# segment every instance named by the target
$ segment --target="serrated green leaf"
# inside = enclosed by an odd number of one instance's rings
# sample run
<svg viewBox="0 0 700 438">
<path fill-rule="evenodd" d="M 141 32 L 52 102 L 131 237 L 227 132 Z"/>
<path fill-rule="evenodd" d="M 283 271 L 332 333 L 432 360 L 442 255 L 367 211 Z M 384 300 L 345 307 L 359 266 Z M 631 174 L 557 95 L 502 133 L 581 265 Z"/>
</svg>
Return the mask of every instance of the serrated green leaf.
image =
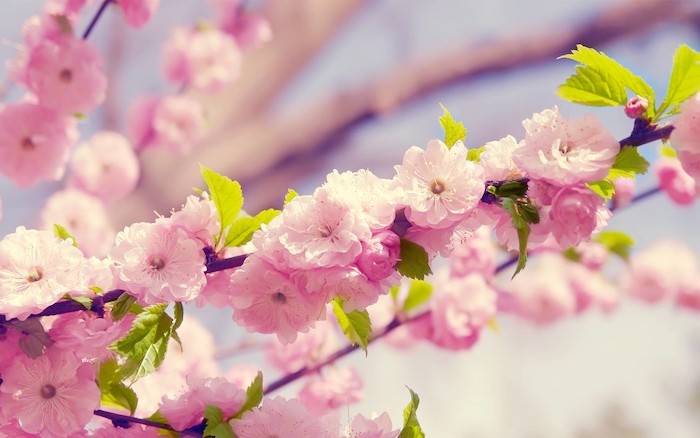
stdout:
<svg viewBox="0 0 700 438">
<path fill-rule="evenodd" d="M 260 405 L 264 394 L 263 387 L 263 376 L 261 372 L 258 373 L 253 381 L 246 390 L 246 400 L 241 408 L 234 416 L 235 419 L 240 419 L 244 413 Z"/>
<path fill-rule="evenodd" d="M 521 215 L 521 213 L 515 201 L 509 198 L 503 198 L 500 203 L 506 211 L 510 214 L 512 223 L 518 235 L 519 247 L 519 253 L 515 272 L 512 277 L 513 278 L 526 266 L 527 260 L 527 245 L 530 232 L 530 227 L 528 223 Z"/>
<path fill-rule="evenodd" d="M 78 248 L 78 244 L 76 239 L 70 234 L 66 228 L 58 224 L 53 224 L 53 226 L 54 234 L 61 239 L 66 240 L 70 239 L 72 241 L 72 245 L 77 248 Z"/>
<path fill-rule="evenodd" d="M 662 145 L 659 150 L 660 154 L 662 157 L 673 158 L 677 158 L 677 154 L 675 150 L 671 147 L 667 145 Z"/>
<path fill-rule="evenodd" d="M 143 309 L 136 301 L 134 297 L 124 292 L 118 299 L 113 302 L 110 313 L 114 321 L 122 320 L 126 313 L 131 312 L 135 314 L 139 314 Z"/>
<path fill-rule="evenodd" d="M 397 271 L 406 277 L 422 280 L 428 275 L 433 274 L 429 264 L 429 258 L 425 249 L 417 243 L 401 238 L 400 241 L 400 260 L 397 265 Z"/>
<path fill-rule="evenodd" d="M 634 239 L 626 233 L 619 231 L 603 231 L 596 235 L 594 239 L 603 245 L 612 253 L 617 255 L 623 259 L 628 261 L 630 250 L 635 243 Z"/>
<path fill-rule="evenodd" d="M 439 122 L 445 134 L 444 142 L 448 148 L 450 148 L 459 141 L 463 141 L 466 139 L 467 131 L 462 122 L 455 122 L 447 108 L 441 104 L 440 106 L 443 110 L 443 115 L 439 118 Z"/>
<path fill-rule="evenodd" d="M 279 210 L 273 209 L 268 209 L 260 212 L 255 217 L 245 217 L 235 220 L 228 232 L 225 243 L 225 247 L 232 247 L 244 245 L 250 241 L 255 231 L 259 230 L 262 224 L 267 224 L 281 213 Z"/>
<path fill-rule="evenodd" d="M 519 202 L 518 204 L 521 217 L 529 224 L 538 224 L 540 221 L 540 217 L 539 212 L 536 206 L 529 200 L 526 202 Z"/>
<path fill-rule="evenodd" d="M 604 199 L 608 200 L 612 198 L 615 192 L 615 187 L 613 183 L 606 180 L 597 181 L 588 183 L 586 184 L 589 188 L 597 194 Z"/>
<path fill-rule="evenodd" d="M 424 303 L 431 297 L 433 290 L 433 286 L 425 281 L 412 279 L 410 285 L 407 297 L 403 305 L 403 312 L 408 312 L 420 306 Z"/>
<path fill-rule="evenodd" d="M 667 94 L 660 106 L 658 112 L 659 116 L 663 115 L 667 108 L 671 108 L 670 114 L 676 113 L 680 104 L 700 90 L 700 53 L 692 49 L 685 44 L 678 47 L 674 55 L 673 66 L 668 86 Z"/>
<path fill-rule="evenodd" d="M 654 113 L 654 107 L 655 97 L 653 89 L 648 83 L 615 60 L 609 57 L 604 53 L 579 44 L 571 53 L 560 57 L 573 60 L 583 64 L 576 67 L 576 73 L 568 78 L 559 88 L 559 94 L 562 98 L 577 103 L 594 106 L 625 106 L 628 100 L 626 89 L 630 89 L 636 94 L 645 98 L 650 102 L 646 115 L 652 117 Z"/>
<path fill-rule="evenodd" d="M 617 178 L 633 178 L 637 174 L 645 174 L 649 166 L 649 162 L 639 153 L 638 148 L 631 146 L 626 146 L 621 148 L 614 162 L 606 179 L 612 181 Z"/>
<path fill-rule="evenodd" d="M 232 224 L 241 211 L 244 201 L 242 190 L 239 183 L 200 164 L 200 170 L 209 192 L 217 210 L 220 222 L 220 230 L 215 239 L 215 243 L 217 246 L 221 238 L 225 235 Z"/>
<path fill-rule="evenodd" d="M 43 354 L 44 350 L 55 343 L 49 336 L 38 318 L 29 318 L 23 321 L 17 320 L 7 321 L 5 325 L 21 333 L 22 335 L 19 341 L 20 349 L 30 358 L 35 359 Z"/>
<path fill-rule="evenodd" d="M 135 392 L 121 382 L 121 371 L 115 359 L 111 359 L 101 362 L 98 373 L 98 383 L 101 393 L 101 406 L 121 408 L 129 410 L 130 414 L 133 415 L 138 405 L 138 398 Z"/>
<path fill-rule="evenodd" d="M 417 410 L 420 402 L 418 395 L 412 390 L 408 388 L 411 396 L 411 400 L 405 408 L 403 413 L 404 419 L 404 423 L 398 438 L 424 438 L 424 434 L 418 421 L 417 416 Z"/>
<path fill-rule="evenodd" d="M 343 332 L 351 343 L 353 345 L 359 345 L 366 353 L 368 344 L 372 333 L 372 328 L 368 312 L 366 310 L 358 311 L 345 312 L 342 306 L 342 299 L 336 298 L 333 302 L 333 311 Z"/>
<path fill-rule="evenodd" d="M 114 342 L 110 348 L 126 359 L 121 369 L 125 378 L 131 378 L 132 382 L 156 370 L 162 363 L 166 355 L 168 342 L 171 336 L 173 323 L 172 318 L 165 313 L 166 304 L 159 304 L 144 308 L 142 312 L 137 316 L 130 330 L 126 336 Z"/>
<path fill-rule="evenodd" d="M 236 438 L 229 423 L 223 417 L 223 413 L 221 409 L 212 405 L 206 405 L 204 412 L 205 428 L 203 432 L 203 437 L 226 438 Z"/>
<path fill-rule="evenodd" d="M 478 163 L 480 162 L 480 158 L 481 154 L 485 151 L 485 146 L 481 146 L 481 147 L 473 149 L 469 149 L 467 152 L 467 160 Z"/>
<path fill-rule="evenodd" d="M 284 201 L 285 204 L 289 203 L 291 200 L 298 196 L 298 194 L 295 190 L 290 188 L 285 196 Z"/>
</svg>

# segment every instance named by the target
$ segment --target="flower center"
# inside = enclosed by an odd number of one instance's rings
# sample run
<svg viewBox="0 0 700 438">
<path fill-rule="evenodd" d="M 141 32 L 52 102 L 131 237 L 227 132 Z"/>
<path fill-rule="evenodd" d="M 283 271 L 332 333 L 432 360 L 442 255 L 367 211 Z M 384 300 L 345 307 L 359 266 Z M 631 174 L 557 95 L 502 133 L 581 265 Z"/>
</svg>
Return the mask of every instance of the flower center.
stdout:
<svg viewBox="0 0 700 438">
<path fill-rule="evenodd" d="M 157 271 L 158 271 L 162 270 L 165 266 L 165 262 L 160 256 L 156 255 L 151 258 L 149 262 L 150 267 Z"/>
<path fill-rule="evenodd" d="M 561 144 L 560 142 L 559 150 L 562 154 L 566 154 L 572 150 L 573 149 L 573 145 L 569 143 L 563 142 Z"/>
<path fill-rule="evenodd" d="M 38 267 L 32 267 L 27 274 L 26 280 L 29 282 L 36 282 L 42 279 L 43 278 L 43 274 L 42 270 Z"/>
<path fill-rule="evenodd" d="M 53 398 L 56 394 L 56 389 L 53 385 L 49 384 L 47 384 L 42 387 L 40 391 L 42 398 L 46 399 L 50 399 Z"/>
<path fill-rule="evenodd" d="M 21 149 L 26 151 L 30 151 L 36 148 L 36 144 L 32 141 L 31 137 L 24 137 L 20 142 Z"/>
<path fill-rule="evenodd" d="M 59 78 L 61 82 L 66 83 L 66 84 L 71 82 L 73 78 L 71 69 L 63 68 L 59 73 Z"/>
<path fill-rule="evenodd" d="M 443 181 L 439 180 L 436 179 L 431 182 L 430 187 L 431 192 L 437 195 L 441 194 L 446 189 L 445 184 Z"/>
<path fill-rule="evenodd" d="M 273 294 L 272 295 L 272 300 L 277 303 L 280 304 L 285 304 L 287 300 L 285 295 L 281 292 L 280 293 L 279 291 Z"/>
<path fill-rule="evenodd" d="M 324 238 L 327 238 L 333 235 L 333 228 L 328 224 L 324 224 L 320 226 L 319 225 L 318 229 L 320 236 Z"/>
</svg>

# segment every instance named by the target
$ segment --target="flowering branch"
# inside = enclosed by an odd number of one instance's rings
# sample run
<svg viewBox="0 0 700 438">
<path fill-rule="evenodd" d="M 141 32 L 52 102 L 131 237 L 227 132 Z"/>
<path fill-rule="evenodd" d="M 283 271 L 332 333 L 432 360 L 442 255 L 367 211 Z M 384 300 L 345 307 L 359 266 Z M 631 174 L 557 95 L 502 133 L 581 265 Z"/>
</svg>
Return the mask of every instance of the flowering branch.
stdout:
<svg viewBox="0 0 700 438">
<path fill-rule="evenodd" d="M 88 38 L 99 19 L 102 15 L 106 9 L 109 4 L 113 2 L 113 0 L 103 0 L 103 1 L 99 8 L 86 29 L 83 34 L 82 37 L 84 40 Z"/>
</svg>

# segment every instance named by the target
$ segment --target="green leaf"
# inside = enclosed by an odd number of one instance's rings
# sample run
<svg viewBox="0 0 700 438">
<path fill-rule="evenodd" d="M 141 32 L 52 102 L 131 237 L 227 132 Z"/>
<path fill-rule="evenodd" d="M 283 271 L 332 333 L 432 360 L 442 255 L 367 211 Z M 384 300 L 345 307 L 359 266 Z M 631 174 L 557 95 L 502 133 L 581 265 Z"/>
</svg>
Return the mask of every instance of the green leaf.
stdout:
<svg viewBox="0 0 700 438">
<path fill-rule="evenodd" d="M 419 397 L 414 391 L 408 388 L 411 396 L 411 400 L 405 408 L 403 413 L 404 419 L 404 424 L 398 438 L 424 438 L 424 434 L 418 421 L 416 413 L 419 405 Z"/>
<path fill-rule="evenodd" d="M 425 281 L 412 279 L 410 285 L 407 297 L 403 305 L 403 311 L 408 312 L 418 307 L 427 301 L 431 297 L 433 290 L 433 286 Z"/>
<path fill-rule="evenodd" d="M 229 228 L 241 211 L 244 201 L 241 187 L 239 183 L 208 168 L 200 164 L 200 170 L 203 178 L 207 185 L 210 194 L 218 212 L 220 223 L 220 230 L 215 239 L 217 246 L 222 236 L 226 234 Z"/>
<path fill-rule="evenodd" d="M 175 302 L 174 309 L 174 322 L 171 331 L 171 337 L 179 346 L 181 352 L 184 351 L 181 340 L 176 330 L 180 327 L 184 319 L 184 311 L 183 306 L 181 302 Z"/>
<path fill-rule="evenodd" d="M 367 310 L 346 312 L 342 306 L 342 299 L 336 298 L 333 302 L 333 311 L 343 332 L 350 341 L 352 345 L 359 345 L 367 354 L 367 348 L 372 332 L 371 322 Z"/>
<path fill-rule="evenodd" d="M 250 241 L 255 231 L 259 230 L 262 224 L 267 224 L 281 213 L 279 210 L 273 209 L 268 209 L 260 212 L 254 217 L 245 217 L 237 219 L 232 225 L 227 234 L 225 245 L 226 247 L 239 246 L 246 244 Z"/>
<path fill-rule="evenodd" d="M 519 242 L 519 253 L 516 268 L 512 278 L 513 278 L 526 266 L 527 260 L 527 245 L 530 232 L 530 227 L 528 222 L 521 216 L 521 212 L 516 202 L 509 198 L 502 198 L 501 203 L 502 207 L 510 214 L 512 223 L 517 233 Z"/>
<path fill-rule="evenodd" d="M 600 180 L 602 181 L 598 181 L 587 183 L 586 184 L 589 188 L 604 199 L 611 199 L 615 192 L 615 187 L 613 183 L 609 181 L 605 180 Z"/>
<path fill-rule="evenodd" d="M 520 201 L 518 204 L 521 217 L 529 224 L 538 224 L 540 221 L 540 216 L 536 206 L 532 203 L 531 199 L 526 201 Z"/>
<path fill-rule="evenodd" d="M 400 243 L 400 260 L 397 265 L 397 271 L 406 277 L 422 280 L 428 275 L 432 274 L 427 253 L 423 247 L 406 239 L 401 238 Z"/>
<path fill-rule="evenodd" d="M 398 294 L 400 289 L 399 286 L 395 286 L 397 285 L 393 286 L 389 289 L 389 293 L 390 295 L 393 299 L 395 301 L 397 300 Z"/>
<path fill-rule="evenodd" d="M 625 106 L 628 100 L 626 89 L 630 89 L 636 94 L 646 98 L 649 102 L 648 116 L 653 116 L 655 96 L 652 87 L 639 76 L 635 75 L 628 69 L 602 52 L 579 44 L 570 54 L 564 55 L 559 58 L 571 59 L 580 63 L 576 68 L 576 73 L 568 78 L 559 88 L 558 93 L 560 97 L 573 102 L 594 106 Z"/>
<path fill-rule="evenodd" d="M 263 389 L 263 376 L 261 372 L 258 373 L 253 381 L 246 390 L 246 400 L 241 408 L 234 416 L 235 419 L 240 419 L 245 412 L 249 411 L 258 406 L 262 400 L 264 394 Z"/>
<path fill-rule="evenodd" d="M 70 299 L 82 305 L 86 310 L 90 310 L 92 306 L 92 300 L 90 297 L 84 296 L 71 296 Z"/>
<path fill-rule="evenodd" d="M 675 150 L 671 147 L 667 145 L 662 145 L 659 150 L 660 154 L 662 157 L 673 158 L 677 158 L 677 154 Z"/>
<path fill-rule="evenodd" d="M 440 105 L 444 112 L 443 116 L 439 117 L 439 122 L 445 134 L 445 138 L 444 143 L 450 148 L 459 141 L 464 141 L 466 138 L 467 132 L 462 122 L 455 122 L 447 108 L 441 104 Z"/>
<path fill-rule="evenodd" d="M 223 413 L 221 409 L 212 405 L 206 405 L 204 412 L 205 428 L 203 432 L 203 437 L 228 438 L 236 438 L 229 423 L 223 417 Z"/>
<path fill-rule="evenodd" d="M 119 321 L 129 312 L 133 313 L 138 315 L 143 309 L 136 301 L 134 297 L 125 292 L 120 295 L 118 299 L 113 302 L 112 307 L 110 313 L 114 321 Z"/>
<path fill-rule="evenodd" d="M 122 367 L 122 372 L 125 378 L 131 378 L 132 383 L 138 379 L 156 370 L 163 362 L 167 349 L 168 342 L 171 336 L 173 324 L 172 318 L 165 313 L 166 304 L 159 304 L 144 308 L 142 312 L 137 316 L 129 332 L 125 337 L 115 342 L 109 347 L 126 359 Z"/>
<path fill-rule="evenodd" d="M 525 196 L 529 185 L 525 182 L 517 180 L 512 181 L 507 181 L 502 184 L 494 186 L 494 194 L 498 197 L 510 197 L 517 198 Z"/>
<path fill-rule="evenodd" d="M 72 245 L 77 248 L 78 247 L 77 240 L 70 234 L 66 228 L 60 225 L 56 224 L 53 225 L 54 234 L 58 237 L 64 240 L 68 240 L 69 238 L 72 242 Z"/>
<path fill-rule="evenodd" d="M 133 416 L 138 404 L 138 398 L 135 392 L 121 382 L 121 373 L 118 365 L 115 359 L 110 359 L 101 363 L 98 374 L 98 383 L 101 393 L 101 405 L 103 406 L 127 409 Z"/>
<path fill-rule="evenodd" d="M 676 51 L 674 55 L 673 66 L 668 86 L 667 94 L 660 106 L 658 112 L 659 116 L 663 115 L 667 108 L 671 108 L 670 113 L 676 113 L 680 104 L 700 90 L 700 53 L 692 49 L 686 45 L 681 45 Z"/>
<path fill-rule="evenodd" d="M 649 166 L 649 162 L 639 153 L 638 148 L 631 146 L 626 146 L 621 148 L 614 162 L 606 179 L 610 181 L 620 177 L 627 178 L 633 178 L 637 174 L 645 174 Z"/>
<path fill-rule="evenodd" d="M 634 239 L 626 233 L 619 231 L 602 231 L 594 239 L 603 245 L 612 253 L 617 255 L 623 259 L 628 260 L 631 248 L 635 243 Z"/>
<path fill-rule="evenodd" d="M 285 204 L 289 203 L 291 200 L 298 196 L 298 194 L 295 190 L 290 188 L 285 196 L 284 201 Z"/>
<path fill-rule="evenodd" d="M 39 318 L 29 318 L 23 321 L 14 320 L 6 322 L 5 325 L 19 331 L 22 335 L 19 341 L 20 349 L 30 358 L 35 359 L 42 355 L 46 347 L 53 345 L 54 341 L 49 337 L 41 323 Z"/>
<path fill-rule="evenodd" d="M 467 160 L 478 163 L 480 162 L 480 158 L 481 154 L 485 151 L 485 146 L 481 146 L 481 147 L 473 149 L 468 149 L 467 154 Z"/>
</svg>

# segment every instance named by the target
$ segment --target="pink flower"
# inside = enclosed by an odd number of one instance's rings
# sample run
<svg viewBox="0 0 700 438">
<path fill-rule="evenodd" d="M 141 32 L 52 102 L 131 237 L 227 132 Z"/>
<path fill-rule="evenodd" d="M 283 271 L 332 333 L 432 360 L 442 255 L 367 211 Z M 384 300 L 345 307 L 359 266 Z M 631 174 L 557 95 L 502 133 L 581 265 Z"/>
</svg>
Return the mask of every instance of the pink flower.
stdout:
<svg viewBox="0 0 700 438">
<path fill-rule="evenodd" d="M 519 145 L 515 138 L 510 135 L 499 140 L 486 143 L 484 150 L 481 154 L 479 163 L 483 168 L 485 172 L 485 179 L 489 181 L 500 181 L 521 178 L 523 175 L 516 165 L 513 160 L 513 153 Z"/>
<path fill-rule="evenodd" d="M 171 34 L 163 49 L 163 68 L 164 74 L 169 81 L 186 84 L 195 90 L 210 93 L 220 91 L 237 79 L 240 73 L 241 65 L 241 55 L 240 50 L 233 38 L 227 34 L 214 28 L 196 29 L 176 28 Z"/>
<path fill-rule="evenodd" d="M 189 238 L 184 231 L 170 228 L 162 224 L 138 223 L 125 228 L 116 236 L 116 245 L 109 254 L 113 260 L 115 275 L 124 287 L 137 297 L 142 303 L 151 304 L 172 301 L 189 301 L 197 298 L 206 282 L 204 274 L 205 268 L 205 260 L 199 242 Z"/>
<path fill-rule="evenodd" d="M 637 119 L 642 117 L 646 111 L 648 107 L 649 103 L 647 99 L 641 96 L 636 96 L 633 98 L 629 99 L 625 106 L 624 111 L 626 116 L 632 119 Z"/>
<path fill-rule="evenodd" d="M 400 431 L 397 429 L 392 429 L 392 424 L 390 416 L 385 412 L 380 415 L 372 419 L 368 419 L 361 414 L 357 414 L 352 420 L 350 424 L 349 431 L 343 435 L 343 438 L 393 438 L 399 435 Z"/>
<path fill-rule="evenodd" d="M 430 340 L 440 347 L 453 350 L 470 348 L 478 339 L 481 328 L 496 314 L 496 292 L 489 286 L 479 274 L 472 274 L 458 278 L 450 278 L 447 270 L 443 270 L 436 275 L 433 295 L 430 302 L 431 308 L 432 330 Z"/>
<path fill-rule="evenodd" d="M 136 28 L 140 28 L 150 21 L 153 15 L 158 8 L 159 4 L 159 0 L 116 0 L 116 4 L 118 5 L 127 24 L 132 27 Z"/>
<path fill-rule="evenodd" d="M 356 268 L 331 268 L 322 270 L 310 271 L 304 274 L 299 274 L 299 278 L 305 277 L 308 289 L 328 294 L 329 300 L 340 296 L 343 300 L 343 307 L 345 311 L 363 310 L 368 306 L 376 302 L 379 296 L 385 294 L 390 285 L 398 282 L 400 278 L 398 274 L 393 275 L 383 282 L 373 281 L 369 279 Z"/>
<path fill-rule="evenodd" d="M 666 193 L 673 202 L 679 205 L 687 205 L 692 204 L 695 199 L 697 192 L 696 182 L 682 167 L 679 161 L 673 158 L 662 157 L 655 163 L 654 170 L 661 189 Z"/>
<path fill-rule="evenodd" d="M 231 277 L 230 305 L 234 308 L 233 320 L 250 332 L 269 334 L 275 333 L 281 342 L 287 344 L 295 341 L 299 332 L 306 332 L 311 328 L 316 320 L 324 316 L 323 311 L 326 300 L 325 292 L 310 293 L 296 285 L 288 275 L 280 272 L 267 262 L 254 254 L 246 259 L 242 267 L 234 271 Z"/>
<path fill-rule="evenodd" d="M 600 272 L 594 271 L 581 264 L 567 261 L 564 261 L 564 265 L 562 268 L 566 270 L 569 282 L 576 295 L 577 307 L 577 312 L 581 312 L 592 306 L 598 307 L 607 312 L 615 310 L 619 302 L 620 294 L 618 288 L 604 278 Z"/>
<path fill-rule="evenodd" d="M 265 357 L 273 366 L 286 373 L 291 373 L 297 371 L 305 366 L 312 366 L 324 359 L 336 349 L 338 344 L 332 324 L 328 321 L 318 321 L 314 327 L 306 333 L 300 333 L 295 342 L 289 344 L 285 344 L 274 338 L 270 340 L 265 349 Z"/>
<path fill-rule="evenodd" d="M 82 253 L 72 245 L 71 241 L 59 239 L 50 231 L 27 230 L 23 227 L 18 227 L 15 233 L 9 234 L 0 241 L 0 283 L 4 285 L 0 291 L 0 314 L 4 314 L 7 318 L 18 318 L 23 320 L 33 313 L 37 313 L 59 300 L 65 294 L 73 290 L 80 290 L 86 287 L 82 269 L 85 259 Z"/>
<path fill-rule="evenodd" d="M 619 143 L 605 130 L 596 117 L 590 114 L 581 119 L 565 120 L 559 113 L 556 107 L 534 114 L 532 119 L 524 120 L 523 125 L 527 131 L 524 141 L 513 153 L 513 160 L 528 176 L 547 181 L 555 185 L 568 186 L 603 179 L 612 165 L 620 148 Z"/>
<path fill-rule="evenodd" d="M 186 96 L 167 96 L 159 101 L 153 113 L 153 130 L 155 134 L 155 143 L 170 151 L 181 154 L 187 154 L 202 137 L 204 129 L 204 114 L 201 104 L 193 99 Z"/>
<path fill-rule="evenodd" d="M 670 135 L 670 143 L 678 152 L 678 156 L 683 167 L 687 173 L 697 180 L 700 179 L 700 92 L 696 94 L 683 103 L 681 107 L 681 111 L 674 124 L 675 128 Z"/>
<path fill-rule="evenodd" d="M 145 96 L 137 99 L 130 106 L 127 119 L 127 130 L 128 136 L 133 145 L 135 151 L 139 151 L 155 145 L 155 132 L 153 128 L 153 121 L 156 109 L 161 99 L 155 96 Z"/>
<path fill-rule="evenodd" d="M 359 256 L 362 250 L 361 242 L 370 238 L 370 229 L 360 216 L 345 205 L 332 198 L 326 189 L 318 188 L 313 196 L 298 196 L 286 205 L 282 213 L 282 222 L 280 229 L 279 241 L 291 255 L 294 266 L 309 268 L 317 267 L 348 266 Z"/>
<path fill-rule="evenodd" d="M 474 235 L 467 238 L 462 242 L 456 244 L 450 258 L 450 272 L 452 276 L 458 277 L 465 276 L 472 273 L 477 273 L 488 279 L 495 274 L 497 250 L 494 243 L 491 239 L 490 233 L 487 227 L 483 227 L 478 229 Z"/>
<path fill-rule="evenodd" d="M 553 199 L 551 207 L 548 213 L 549 226 L 554 237 L 562 248 L 574 246 L 583 241 L 589 240 L 593 232 L 598 228 L 604 226 L 611 214 L 605 205 L 603 199 L 586 186 L 562 188 Z"/>
<path fill-rule="evenodd" d="M 21 103 L 6 106 L 0 110 L 0 172 L 20 187 L 28 187 L 43 181 L 58 180 L 62 178 L 69 155 L 69 149 L 77 138 L 74 122 L 50 110 L 31 103 Z"/>
<path fill-rule="evenodd" d="M 405 153 L 402 165 L 395 166 L 397 174 L 395 181 L 395 186 L 403 190 L 403 202 L 406 206 L 405 213 L 410 222 L 421 227 L 432 228 L 445 228 L 463 219 L 477 206 L 484 191 L 484 173 L 482 168 L 466 160 L 467 150 L 460 141 L 450 149 L 439 140 L 432 140 L 427 146 L 425 151 L 417 147 L 412 147 Z"/>
<path fill-rule="evenodd" d="M 330 411 L 362 400 L 364 396 L 363 385 L 361 378 L 354 369 L 337 367 L 330 367 L 325 369 L 322 375 L 316 375 L 311 377 L 306 381 L 299 394 L 299 399 L 309 412 L 316 415 L 322 415 Z"/>
<path fill-rule="evenodd" d="M 106 78 L 102 71 L 102 62 L 99 52 L 89 43 L 81 39 L 70 36 L 66 36 L 58 40 L 45 40 L 32 49 L 27 62 L 26 82 L 27 88 L 36 95 L 41 105 L 55 110 L 63 114 L 87 113 L 101 103 L 105 97 L 107 82 Z"/>
<path fill-rule="evenodd" d="M 187 389 L 174 398 L 163 397 L 159 410 L 176 430 L 182 430 L 200 423 L 203 419 L 204 409 L 209 405 L 213 405 L 221 409 L 225 418 L 235 415 L 243 405 L 246 399 L 245 391 L 241 389 L 234 384 L 221 377 L 204 379 L 195 377 L 187 377 Z"/>
<path fill-rule="evenodd" d="M 49 0 L 44 6 L 44 12 L 48 15 L 64 15 L 73 19 L 77 19 L 82 10 L 91 0 Z"/>
<path fill-rule="evenodd" d="M 272 30 L 269 23 L 262 15 L 248 11 L 242 8 L 238 0 L 215 0 L 213 5 L 219 28 L 233 37 L 241 48 L 245 50 L 256 47 L 272 39 Z"/>
<path fill-rule="evenodd" d="M 393 231 L 385 230 L 374 235 L 370 240 L 362 242 L 362 250 L 356 262 L 358 268 L 369 280 L 376 281 L 380 281 L 386 279 L 396 272 L 395 267 L 399 260 L 400 246 L 400 238 Z"/>
<path fill-rule="evenodd" d="M 95 371 L 92 364 L 80 362 L 72 352 L 51 348 L 35 360 L 21 356 L 16 358 L 12 365 L 2 373 L 3 382 L 0 386 L 0 405 L 6 417 L 16 418 L 21 429 L 26 432 L 48 437 L 62 437 L 81 431 L 92 418 L 93 412 L 100 405 L 100 391 L 95 382 Z"/>
<path fill-rule="evenodd" d="M 310 414 L 297 399 L 286 400 L 280 396 L 264 399 L 261 407 L 258 407 L 244 413 L 240 420 L 232 419 L 231 424 L 234 432 L 237 436 L 249 438 L 267 438 L 276 436 L 283 437 L 324 437 L 324 427 L 317 417 Z"/>
<path fill-rule="evenodd" d="M 697 284 L 698 260 L 694 252 L 685 243 L 669 240 L 656 242 L 642 251 L 632 254 L 628 264 L 628 271 L 623 280 L 623 286 L 629 295 L 650 303 L 657 302 L 665 298 L 675 296 L 688 285 Z"/>
<path fill-rule="evenodd" d="M 216 207 L 205 191 L 201 196 L 189 195 L 180 210 L 173 212 L 169 219 L 162 219 L 164 223 L 168 223 L 172 227 L 181 229 L 187 233 L 190 238 L 200 241 L 202 247 L 209 246 L 213 246 L 214 242 L 213 240 L 214 236 L 219 230 L 220 226 Z"/>
<path fill-rule="evenodd" d="M 617 178 L 614 180 L 615 192 L 613 196 L 613 200 L 618 207 L 622 207 L 630 204 L 634 195 L 635 191 L 636 184 L 634 178 Z"/>
<path fill-rule="evenodd" d="M 40 215 L 41 228 L 53 231 L 53 224 L 64 226 L 70 234 L 74 236 L 81 250 L 88 255 L 102 256 L 106 255 L 113 244 L 115 233 L 110 224 L 106 209 L 99 199 L 74 189 L 66 189 L 54 193 L 47 201 L 45 206 Z"/>
<path fill-rule="evenodd" d="M 132 192 L 136 186 L 140 173 L 138 160 L 128 140 L 119 133 L 108 131 L 95 133 L 90 140 L 81 144 L 75 151 L 71 160 L 71 172 L 69 184 L 102 199 L 106 202 L 121 198 Z"/>
<path fill-rule="evenodd" d="M 56 347 L 67 351 L 71 351 L 79 358 L 85 361 L 100 361 L 112 357 L 114 353 L 107 347 L 113 342 L 127 334 L 135 318 L 134 314 L 128 314 L 118 322 L 113 321 L 109 313 L 102 318 L 88 312 L 77 312 L 58 316 L 54 321 L 48 334 L 54 342 Z"/>
</svg>

